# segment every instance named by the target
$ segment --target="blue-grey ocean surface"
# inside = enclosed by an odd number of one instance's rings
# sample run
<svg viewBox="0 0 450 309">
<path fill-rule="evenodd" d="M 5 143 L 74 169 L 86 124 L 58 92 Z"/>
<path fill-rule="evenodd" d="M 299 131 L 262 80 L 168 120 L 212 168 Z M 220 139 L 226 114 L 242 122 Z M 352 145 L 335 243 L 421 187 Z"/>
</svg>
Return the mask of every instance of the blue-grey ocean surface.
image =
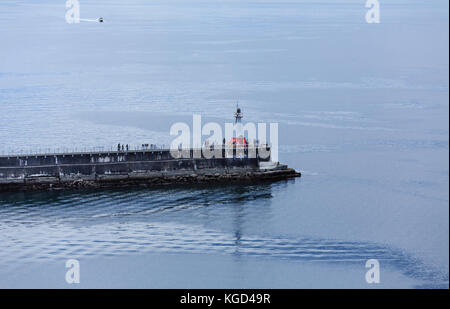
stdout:
<svg viewBox="0 0 450 309">
<path fill-rule="evenodd" d="M 119 142 L 133 145 L 170 143 L 169 126 L 178 120 L 191 122 L 192 113 L 200 113 L 205 120 L 231 121 L 237 99 L 244 112 L 244 121 L 279 122 L 280 161 L 303 172 L 301 178 L 269 184 L 182 187 L 0 194 L 0 288 L 19 287 L 284 288 L 378 288 L 449 287 L 449 15 L 448 1 L 380 1 L 380 24 L 367 24 L 365 1 L 171 0 L 80 0 L 81 19 L 104 17 L 105 23 L 86 21 L 71 25 L 65 22 L 66 9 L 64 0 L 1 0 L 0 5 L 0 154 L 71 149 L 108 149 Z M 80 285 L 65 283 L 67 259 L 80 260 Z M 380 260 L 380 284 L 367 284 L 365 279 L 367 259 Z"/>
</svg>

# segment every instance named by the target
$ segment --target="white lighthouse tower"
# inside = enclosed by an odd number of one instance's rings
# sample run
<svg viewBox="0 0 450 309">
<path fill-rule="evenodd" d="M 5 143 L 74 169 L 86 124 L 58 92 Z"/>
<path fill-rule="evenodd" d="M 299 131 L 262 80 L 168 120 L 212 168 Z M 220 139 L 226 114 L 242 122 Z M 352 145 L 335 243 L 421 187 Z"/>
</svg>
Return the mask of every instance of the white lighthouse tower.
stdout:
<svg viewBox="0 0 450 309">
<path fill-rule="evenodd" d="M 235 120 L 234 127 L 234 131 L 235 137 L 232 137 L 228 144 L 233 146 L 234 147 L 247 147 L 248 143 L 245 137 L 244 138 L 244 133 L 242 121 L 243 115 L 240 107 L 237 104 L 235 115 L 234 113 Z"/>
</svg>

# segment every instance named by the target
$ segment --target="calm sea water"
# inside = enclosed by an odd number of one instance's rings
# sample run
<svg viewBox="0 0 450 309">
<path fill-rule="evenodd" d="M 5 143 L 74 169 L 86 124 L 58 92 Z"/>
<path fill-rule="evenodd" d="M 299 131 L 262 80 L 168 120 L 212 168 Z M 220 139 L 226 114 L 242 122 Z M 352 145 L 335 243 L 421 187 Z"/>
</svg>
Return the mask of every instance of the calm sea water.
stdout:
<svg viewBox="0 0 450 309">
<path fill-rule="evenodd" d="M 72 149 L 109 148 L 119 142 L 137 146 L 143 143 L 169 144 L 169 126 L 176 121 L 191 121 L 192 113 L 201 113 L 205 121 L 231 121 L 237 99 L 244 112 L 244 121 L 279 122 L 281 161 L 303 172 L 301 179 L 254 185 L 238 185 L 0 194 L 0 287 L 74 287 L 65 283 L 66 259 L 79 259 L 81 268 L 80 287 L 290 287 L 352 287 L 363 288 L 390 287 L 448 287 L 449 261 L 449 124 L 448 1 L 397 1 L 381 2 L 381 24 L 366 24 L 364 1 L 184 1 L 81 1 L 81 19 L 105 18 L 105 22 L 65 23 L 65 1 L 5 1 L 0 2 L 0 153 Z M 365 282 L 365 261 L 378 258 L 381 269 L 381 284 L 371 286 Z"/>
</svg>

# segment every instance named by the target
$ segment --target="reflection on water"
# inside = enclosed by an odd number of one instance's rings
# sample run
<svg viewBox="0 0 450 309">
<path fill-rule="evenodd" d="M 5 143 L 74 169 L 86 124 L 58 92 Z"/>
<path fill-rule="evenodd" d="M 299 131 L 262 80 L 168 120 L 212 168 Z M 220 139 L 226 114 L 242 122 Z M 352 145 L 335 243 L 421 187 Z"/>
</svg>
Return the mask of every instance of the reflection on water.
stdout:
<svg viewBox="0 0 450 309">
<path fill-rule="evenodd" d="M 118 256 L 126 254 L 161 253 L 175 253 L 222 254 L 240 256 L 258 256 L 277 259 L 289 259 L 336 264 L 362 263 L 370 258 L 378 259 L 385 267 L 389 267 L 427 284 L 423 287 L 448 287 L 448 275 L 435 270 L 407 253 L 381 244 L 301 237 L 288 237 L 244 232 L 244 226 L 250 224 L 258 225 L 268 221 L 273 190 L 285 190 L 290 181 L 273 184 L 205 187 L 150 189 L 132 189 L 117 191 L 86 191 L 4 194 L 0 196 L 0 263 L 5 267 L 16 267 L 22 263 L 29 262 L 59 260 L 69 258 Z M 260 218 L 252 222 L 249 218 Z"/>
</svg>

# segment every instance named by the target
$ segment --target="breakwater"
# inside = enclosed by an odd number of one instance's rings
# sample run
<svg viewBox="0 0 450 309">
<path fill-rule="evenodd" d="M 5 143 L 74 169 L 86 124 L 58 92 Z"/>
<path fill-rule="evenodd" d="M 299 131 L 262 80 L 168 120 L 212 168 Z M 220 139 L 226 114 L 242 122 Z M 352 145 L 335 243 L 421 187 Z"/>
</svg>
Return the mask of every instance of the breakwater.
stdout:
<svg viewBox="0 0 450 309">
<path fill-rule="evenodd" d="M 248 150 L 243 151 L 244 156 L 238 158 L 235 153 L 225 155 L 219 158 L 195 157 L 195 149 L 190 149 L 188 157 L 174 158 L 171 154 L 169 149 L 147 149 L 137 151 L 112 151 L 22 155 L 6 155 L 0 156 L 0 191 L 19 191 L 76 188 L 134 186 L 147 186 L 172 184 L 244 181 L 275 180 L 301 176 L 298 172 L 284 165 L 270 163 L 270 156 L 266 158 L 261 158 L 256 150 L 256 157 L 247 157 Z"/>
</svg>

